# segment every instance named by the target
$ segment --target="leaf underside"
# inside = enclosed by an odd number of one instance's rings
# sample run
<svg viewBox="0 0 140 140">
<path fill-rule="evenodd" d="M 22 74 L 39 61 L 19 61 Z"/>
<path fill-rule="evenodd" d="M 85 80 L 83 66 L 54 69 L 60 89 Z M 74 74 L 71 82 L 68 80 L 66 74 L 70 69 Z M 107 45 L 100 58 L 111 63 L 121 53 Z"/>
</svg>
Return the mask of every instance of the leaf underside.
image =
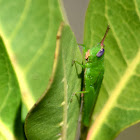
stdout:
<svg viewBox="0 0 140 140">
<path fill-rule="evenodd" d="M 117 1 L 107 0 L 91 0 L 87 11 L 85 25 L 84 44 L 88 46 L 89 48 L 96 44 L 100 42 L 103 36 L 107 26 L 109 24 L 111 28 L 105 42 L 105 70 L 104 79 L 102 85 L 92 118 L 94 123 L 92 125 L 87 138 L 89 140 L 109 140 L 114 139 L 119 132 L 130 126 L 140 121 L 140 94 L 139 90 L 140 86 L 140 40 L 139 41 L 140 35 L 140 2 L 137 0 L 132 1 L 130 0 L 121 0 Z"/>
<path fill-rule="evenodd" d="M 48 87 L 47 91 L 44 95 L 29 113 L 26 119 L 25 126 L 25 130 L 28 140 L 43 140 L 57 140 L 55 139 L 71 140 L 75 138 L 77 125 L 78 121 L 80 104 L 80 100 L 79 95 L 72 95 L 76 92 L 81 90 L 81 80 L 80 76 L 81 72 L 81 67 L 76 65 L 72 65 L 73 60 L 76 60 L 80 62 L 82 60 L 80 52 L 73 34 L 68 26 L 64 25 L 61 25 L 57 37 L 57 41 L 55 55 L 54 66 L 52 75 L 49 87 Z"/>
</svg>

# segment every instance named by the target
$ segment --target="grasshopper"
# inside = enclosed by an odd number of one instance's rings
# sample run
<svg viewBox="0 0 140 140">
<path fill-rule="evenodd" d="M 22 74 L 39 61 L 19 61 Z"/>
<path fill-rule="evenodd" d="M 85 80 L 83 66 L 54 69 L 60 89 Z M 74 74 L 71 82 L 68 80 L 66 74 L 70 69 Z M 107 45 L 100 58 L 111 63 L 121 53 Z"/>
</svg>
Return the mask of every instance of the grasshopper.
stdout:
<svg viewBox="0 0 140 140">
<path fill-rule="evenodd" d="M 88 50 L 86 50 L 86 46 L 82 44 L 79 45 L 83 46 L 83 48 L 85 55 L 85 64 L 80 64 L 79 62 L 75 61 L 77 63 L 83 67 L 84 71 L 84 91 L 79 92 L 81 93 L 85 93 L 83 99 L 84 100 L 83 105 L 83 110 L 82 121 L 84 126 L 88 127 L 90 123 L 91 117 L 98 95 L 101 85 L 103 79 L 104 71 L 104 50 L 105 52 L 104 45 L 104 41 L 108 32 L 110 28 L 109 25 L 107 28 L 104 36 L 100 43 L 99 43 L 90 49 Z"/>
</svg>

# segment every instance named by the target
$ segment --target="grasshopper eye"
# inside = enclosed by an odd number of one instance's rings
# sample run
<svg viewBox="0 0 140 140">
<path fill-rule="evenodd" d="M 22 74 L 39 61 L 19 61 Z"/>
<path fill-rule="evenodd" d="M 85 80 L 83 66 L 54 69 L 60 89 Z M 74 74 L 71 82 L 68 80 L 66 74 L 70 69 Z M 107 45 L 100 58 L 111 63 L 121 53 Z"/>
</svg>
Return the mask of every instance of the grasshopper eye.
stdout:
<svg viewBox="0 0 140 140">
<path fill-rule="evenodd" d="M 100 48 L 102 49 L 96 54 L 97 57 L 101 57 L 104 53 L 104 48 Z"/>
</svg>

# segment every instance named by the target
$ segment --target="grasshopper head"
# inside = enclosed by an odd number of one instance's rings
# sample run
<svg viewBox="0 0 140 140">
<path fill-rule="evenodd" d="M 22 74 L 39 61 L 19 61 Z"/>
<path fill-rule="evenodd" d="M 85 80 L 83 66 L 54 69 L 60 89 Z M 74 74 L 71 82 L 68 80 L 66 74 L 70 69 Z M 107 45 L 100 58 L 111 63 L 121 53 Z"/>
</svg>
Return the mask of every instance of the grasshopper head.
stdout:
<svg viewBox="0 0 140 140">
<path fill-rule="evenodd" d="M 102 48 L 100 43 L 97 44 L 97 45 L 90 49 L 86 52 L 85 59 L 88 61 L 93 61 L 98 57 L 99 57 L 103 56 L 104 52 L 104 48 Z"/>
<path fill-rule="evenodd" d="M 87 61 L 91 61 L 98 57 L 99 58 L 101 58 L 102 57 L 104 53 L 104 49 L 105 45 L 104 46 L 104 41 L 108 32 L 110 28 L 109 25 L 108 25 L 104 36 L 101 42 L 97 44 L 97 45 L 86 52 L 85 58 Z"/>
</svg>

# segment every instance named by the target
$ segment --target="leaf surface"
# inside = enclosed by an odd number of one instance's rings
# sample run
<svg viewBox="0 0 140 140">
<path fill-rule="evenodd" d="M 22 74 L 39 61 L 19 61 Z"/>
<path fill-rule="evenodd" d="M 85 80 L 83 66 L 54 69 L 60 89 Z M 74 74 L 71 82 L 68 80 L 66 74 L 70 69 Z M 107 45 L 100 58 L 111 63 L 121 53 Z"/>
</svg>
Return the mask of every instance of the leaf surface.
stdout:
<svg viewBox="0 0 140 140">
<path fill-rule="evenodd" d="M 61 13 L 60 6 L 60 1 L 52 0 L 15 0 L 14 2 L 9 0 L 4 1 L 0 1 L 0 33 L 6 46 L 6 49 L 14 70 L 16 73 L 21 92 L 22 98 L 25 105 L 27 109 L 24 109 L 24 116 L 26 115 L 27 111 L 32 107 L 35 102 L 42 94 L 45 90 L 49 81 L 52 69 L 55 48 L 56 38 L 57 31 L 60 24 L 63 20 L 63 17 Z"/>
<path fill-rule="evenodd" d="M 23 134 L 23 128 L 21 120 L 21 98 L 19 86 L 17 81 L 15 73 L 10 62 L 9 58 L 5 49 L 5 46 L 3 42 L 1 36 L 0 38 L 0 139 L 3 140 L 13 140 L 18 139 L 22 140 L 24 139 Z"/>
<path fill-rule="evenodd" d="M 81 63 L 82 62 L 82 58 L 74 36 L 72 32 L 68 26 L 62 24 L 57 35 L 57 39 L 54 63 L 52 77 L 51 77 L 48 89 L 42 97 L 29 113 L 27 116 L 25 124 L 25 129 L 26 135 L 28 140 L 54 140 L 58 139 L 67 140 L 71 140 L 75 139 L 78 120 L 79 115 L 80 101 L 79 95 L 74 95 L 74 93 L 80 91 L 81 89 L 81 67 L 77 65 L 72 65 L 73 60 L 77 60 Z"/>
<path fill-rule="evenodd" d="M 107 26 L 109 24 L 111 29 L 106 39 L 105 44 L 105 70 L 104 79 L 95 108 L 93 115 L 93 120 L 94 122 L 91 127 L 87 139 L 90 140 L 110 140 L 114 139 L 119 132 L 132 125 L 140 121 L 140 94 L 139 90 L 140 86 L 140 40 L 140 21 L 139 0 L 130 1 L 132 0 L 114 0 L 116 1 L 108 0 L 91 0 L 87 11 L 85 25 L 84 43 L 89 48 L 100 42 L 103 36 Z"/>
</svg>

